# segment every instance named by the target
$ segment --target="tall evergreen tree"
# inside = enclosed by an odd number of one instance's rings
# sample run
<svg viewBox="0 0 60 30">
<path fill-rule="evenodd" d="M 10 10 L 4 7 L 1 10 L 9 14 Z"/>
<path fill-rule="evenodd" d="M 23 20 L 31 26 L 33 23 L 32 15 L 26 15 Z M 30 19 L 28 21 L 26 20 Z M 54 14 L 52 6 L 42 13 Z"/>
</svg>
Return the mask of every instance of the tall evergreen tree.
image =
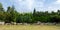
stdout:
<svg viewBox="0 0 60 30">
<path fill-rule="evenodd" d="M 36 14 L 36 9 L 34 7 L 33 16 L 37 15 Z"/>
<path fill-rule="evenodd" d="M 57 11 L 58 15 L 60 15 L 60 10 Z"/>
<path fill-rule="evenodd" d="M 0 11 L 4 11 L 2 3 L 0 3 Z"/>
</svg>

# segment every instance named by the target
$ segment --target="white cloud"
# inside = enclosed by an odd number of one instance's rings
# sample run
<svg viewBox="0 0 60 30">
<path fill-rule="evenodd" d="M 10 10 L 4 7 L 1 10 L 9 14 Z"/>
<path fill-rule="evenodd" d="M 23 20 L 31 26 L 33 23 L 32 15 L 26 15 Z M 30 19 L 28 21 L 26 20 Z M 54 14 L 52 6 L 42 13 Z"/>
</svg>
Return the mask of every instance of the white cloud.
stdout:
<svg viewBox="0 0 60 30">
<path fill-rule="evenodd" d="M 46 0 L 35 0 L 37 1 L 33 0 L 10 0 L 11 2 L 16 4 L 16 7 L 20 7 L 18 9 L 22 11 L 24 11 L 22 9 L 26 10 L 29 11 L 34 11 L 31 9 L 35 8 L 40 11 L 40 9 L 44 7 L 44 1 Z M 29 10 L 27 10 L 27 9 L 28 9 Z"/>
<path fill-rule="evenodd" d="M 21 1 L 23 0 L 19 0 L 17 1 Z"/>
<path fill-rule="evenodd" d="M 44 8 L 44 4 L 45 0 L 36 0 L 35 3 L 34 7 L 35 7 L 37 11 L 45 11 L 43 10 Z"/>
<path fill-rule="evenodd" d="M 46 9 L 44 10 L 51 12 L 51 11 L 55 11 L 56 12 L 59 8 L 60 10 L 60 0 L 55 0 L 57 1 L 54 1 L 50 4 L 45 6 L 48 6 L 44 8 Z"/>
<path fill-rule="evenodd" d="M 55 4 L 60 4 L 60 0 L 56 0 Z"/>
<path fill-rule="evenodd" d="M 52 12 L 50 11 L 55 11 L 56 12 L 58 8 L 55 7 L 55 8 L 51 6 L 50 6 L 46 9 L 48 9 L 48 11 Z"/>
<path fill-rule="evenodd" d="M 29 8 L 27 9 L 31 9 L 33 5 L 34 1 L 35 0 L 16 0 L 13 2 L 23 6 Z"/>
<path fill-rule="evenodd" d="M 27 5 L 29 9 L 31 9 L 33 5 L 33 2 L 35 1 L 31 0 L 26 0 Z"/>
<path fill-rule="evenodd" d="M 55 8 L 58 6 L 54 6 L 52 5 L 56 5 L 60 3 L 60 0 L 56 0 L 55 2 L 56 4 L 53 3 L 48 6 L 47 4 L 48 8 L 47 6 L 46 8 L 44 2 L 45 4 L 45 0 L 10 0 L 10 1 L 15 3 L 16 4 L 16 8 L 17 6 L 20 7 L 16 9 L 19 9 L 19 11 L 23 11 L 24 12 L 29 11 L 27 12 L 32 11 L 33 8 L 36 8 L 37 11 L 42 11 L 40 10 L 45 11 L 54 11 L 59 8 Z M 22 10 L 22 9 L 23 9 L 24 10 Z"/>
</svg>

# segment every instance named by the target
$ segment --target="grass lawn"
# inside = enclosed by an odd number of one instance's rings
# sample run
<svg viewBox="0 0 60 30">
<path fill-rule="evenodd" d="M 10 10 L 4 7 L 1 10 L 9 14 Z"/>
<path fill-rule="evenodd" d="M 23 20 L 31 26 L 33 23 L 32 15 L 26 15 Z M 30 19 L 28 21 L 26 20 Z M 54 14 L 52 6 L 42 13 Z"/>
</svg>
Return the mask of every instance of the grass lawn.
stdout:
<svg viewBox="0 0 60 30">
<path fill-rule="evenodd" d="M 44 25 L 0 25 L 0 30 L 60 30 L 60 26 L 53 26 L 55 25 L 50 26 Z"/>
</svg>

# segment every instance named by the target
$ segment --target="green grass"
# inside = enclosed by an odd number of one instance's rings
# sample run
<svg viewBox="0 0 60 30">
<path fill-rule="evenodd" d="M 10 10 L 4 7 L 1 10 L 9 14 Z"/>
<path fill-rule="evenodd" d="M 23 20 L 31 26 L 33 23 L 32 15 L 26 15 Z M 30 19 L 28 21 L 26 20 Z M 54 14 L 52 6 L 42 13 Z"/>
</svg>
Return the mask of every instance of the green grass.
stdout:
<svg viewBox="0 0 60 30">
<path fill-rule="evenodd" d="M 41 25 L 0 25 L 0 30 L 60 30 L 60 26 L 57 26 L 53 25 L 55 26 L 51 25 L 53 26 Z"/>
</svg>

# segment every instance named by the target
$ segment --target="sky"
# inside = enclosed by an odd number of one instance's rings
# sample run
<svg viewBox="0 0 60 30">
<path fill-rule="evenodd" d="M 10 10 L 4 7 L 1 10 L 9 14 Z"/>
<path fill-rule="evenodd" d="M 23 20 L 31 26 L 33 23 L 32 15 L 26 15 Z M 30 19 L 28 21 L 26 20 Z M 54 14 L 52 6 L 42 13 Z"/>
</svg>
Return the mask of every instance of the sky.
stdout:
<svg viewBox="0 0 60 30">
<path fill-rule="evenodd" d="M 4 9 L 6 10 L 8 6 L 10 6 L 14 5 L 16 10 L 19 12 L 33 12 L 33 11 L 35 7 L 36 11 L 50 11 L 48 12 L 55 11 L 56 12 L 59 8 L 60 10 L 60 0 L 0 0 L 0 1 L 3 5 Z"/>
</svg>

